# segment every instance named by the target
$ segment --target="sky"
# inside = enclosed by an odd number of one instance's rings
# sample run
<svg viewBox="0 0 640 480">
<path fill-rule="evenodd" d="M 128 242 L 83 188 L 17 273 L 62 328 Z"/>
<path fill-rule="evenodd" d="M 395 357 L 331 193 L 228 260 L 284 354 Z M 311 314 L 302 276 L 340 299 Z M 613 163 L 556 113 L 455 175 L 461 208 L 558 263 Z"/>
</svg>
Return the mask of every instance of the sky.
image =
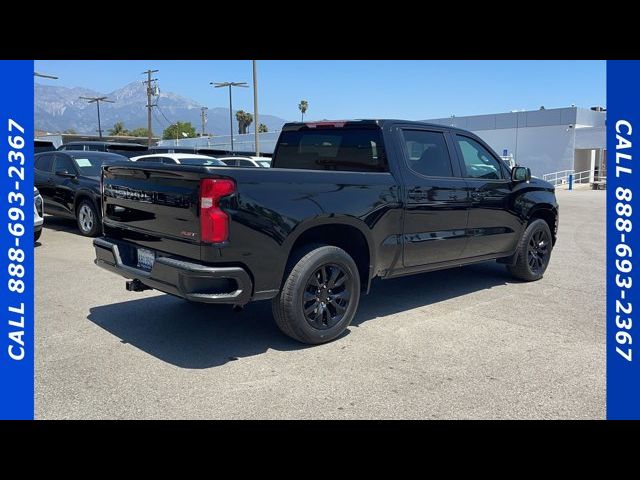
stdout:
<svg viewBox="0 0 640 480">
<path fill-rule="evenodd" d="M 425 61 L 401 61 L 259 60 L 257 64 L 258 76 L 259 113 L 276 115 L 287 120 L 299 120 L 298 102 L 304 98 L 309 104 L 307 119 L 394 118 L 413 120 L 537 109 L 541 107 L 556 108 L 573 104 L 586 108 L 606 105 L 606 63 L 602 61 Z M 210 107 L 228 107 L 228 89 L 213 89 L 209 82 L 235 81 L 252 83 L 252 62 L 248 60 L 207 61 L 203 60 L 163 60 L 159 61 L 117 60 L 86 61 L 74 60 L 47 60 L 35 62 L 36 72 L 59 76 L 59 80 L 37 79 L 40 84 L 88 88 L 106 94 L 134 81 L 145 80 L 141 72 L 150 69 L 160 69 L 156 75 L 161 90 L 176 93 Z M 251 88 L 235 88 L 233 92 L 233 108 L 253 112 L 253 93 Z"/>
</svg>

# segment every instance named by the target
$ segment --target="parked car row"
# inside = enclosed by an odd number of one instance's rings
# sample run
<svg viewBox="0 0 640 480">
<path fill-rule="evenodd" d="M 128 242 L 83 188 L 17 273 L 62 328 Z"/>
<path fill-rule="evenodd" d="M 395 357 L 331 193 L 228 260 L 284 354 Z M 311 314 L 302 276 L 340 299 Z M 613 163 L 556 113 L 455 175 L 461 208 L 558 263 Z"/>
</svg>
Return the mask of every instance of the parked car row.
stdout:
<svg viewBox="0 0 640 480">
<path fill-rule="evenodd" d="M 120 142 L 90 141 L 75 141 L 64 144 L 58 148 L 58 150 L 67 151 L 71 150 L 76 151 L 99 151 L 119 154 L 131 158 L 141 156 L 146 156 L 160 154 L 192 154 L 203 155 L 220 159 L 226 159 L 230 161 L 238 160 L 233 166 L 258 167 L 267 168 L 270 166 L 270 158 L 265 156 L 253 156 L 248 152 L 238 152 L 232 153 L 228 151 L 207 147 L 173 146 L 156 146 L 148 147 L 140 144 Z M 36 152 L 55 150 L 51 142 L 45 142 L 41 140 L 36 140 Z"/>
</svg>

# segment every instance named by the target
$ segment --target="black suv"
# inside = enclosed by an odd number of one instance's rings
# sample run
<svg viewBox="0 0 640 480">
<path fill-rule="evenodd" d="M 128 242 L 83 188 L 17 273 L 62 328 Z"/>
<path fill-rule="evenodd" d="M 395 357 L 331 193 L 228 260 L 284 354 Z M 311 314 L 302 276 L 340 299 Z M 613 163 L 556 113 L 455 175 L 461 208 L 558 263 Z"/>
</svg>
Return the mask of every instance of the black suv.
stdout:
<svg viewBox="0 0 640 480">
<path fill-rule="evenodd" d="M 148 151 L 148 147 L 140 144 L 132 143 L 124 143 L 97 141 L 74 141 L 62 145 L 57 149 L 60 151 L 95 151 L 115 153 L 129 158 L 141 155 Z"/>
<path fill-rule="evenodd" d="M 130 161 L 127 157 L 117 154 L 101 152 L 69 151 L 58 151 L 42 153 L 35 155 L 35 168 L 34 183 L 44 200 L 46 214 L 57 215 L 76 219 L 80 232 L 86 236 L 97 236 L 101 231 L 100 175 L 102 165 L 119 161 Z"/>
</svg>

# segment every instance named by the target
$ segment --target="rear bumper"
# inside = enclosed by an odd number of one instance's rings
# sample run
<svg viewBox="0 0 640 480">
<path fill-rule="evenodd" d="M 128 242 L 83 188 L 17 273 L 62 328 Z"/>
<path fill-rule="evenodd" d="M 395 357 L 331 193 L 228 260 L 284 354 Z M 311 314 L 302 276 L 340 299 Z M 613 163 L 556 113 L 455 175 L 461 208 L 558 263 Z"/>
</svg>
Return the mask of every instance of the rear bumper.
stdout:
<svg viewBox="0 0 640 480">
<path fill-rule="evenodd" d="M 135 267 L 132 258 L 133 245 L 103 237 L 94 239 L 94 246 L 96 254 L 96 265 L 129 279 L 139 280 L 143 284 L 151 288 L 192 301 L 207 303 L 215 303 L 243 305 L 251 301 L 252 283 L 251 278 L 245 269 L 241 267 L 213 267 L 169 257 L 157 256 L 150 272 Z"/>
</svg>

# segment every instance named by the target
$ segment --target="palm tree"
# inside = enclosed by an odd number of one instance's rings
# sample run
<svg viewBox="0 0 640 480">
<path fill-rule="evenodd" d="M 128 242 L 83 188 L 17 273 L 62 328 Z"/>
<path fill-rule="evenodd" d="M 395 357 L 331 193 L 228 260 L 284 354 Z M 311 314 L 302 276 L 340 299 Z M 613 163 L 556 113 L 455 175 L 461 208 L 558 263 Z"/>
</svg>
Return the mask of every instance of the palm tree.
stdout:
<svg viewBox="0 0 640 480">
<path fill-rule="evenodd" d="M 302 121 L 304 121 L 304 116 L 308 108 L 308 102 L 305 100 L 301 100 L 298 106 L 298 107 L 301 112 L 302 117 Z"/>
<path fill-rule="evenodd" d="M 238 122 L 238 130 L 239 134 L 246 134 L 248 128 L 251 124 L 253 122 L 253 118 L 252 114 L 248 112 L 244 112 L 243 110 L 236 111 L 236 118 Z"/>
<path fill-rule="evenodd" d="M 114 136 L 120 136 L 127 135 L 128 131 L 125 129 L 124 124 L 123 122 L 116 122 L 112 128 L 108 130 L 109 135 Z"/>
<path fill-rule="evenodd" d="M 247 112 L 246 111 L 244 118 L 245 130 L 245 132 L 246 134 L 249 127 L 253 122 L 253 117 L 251 113 Z"/>
<path fill-rule="evenodd" d="M 260 122 L 258 129 L 258 133 L 266 133 L 268 132 L 268 128 L 265 124 L 261 123 Z"/>
</svg>

